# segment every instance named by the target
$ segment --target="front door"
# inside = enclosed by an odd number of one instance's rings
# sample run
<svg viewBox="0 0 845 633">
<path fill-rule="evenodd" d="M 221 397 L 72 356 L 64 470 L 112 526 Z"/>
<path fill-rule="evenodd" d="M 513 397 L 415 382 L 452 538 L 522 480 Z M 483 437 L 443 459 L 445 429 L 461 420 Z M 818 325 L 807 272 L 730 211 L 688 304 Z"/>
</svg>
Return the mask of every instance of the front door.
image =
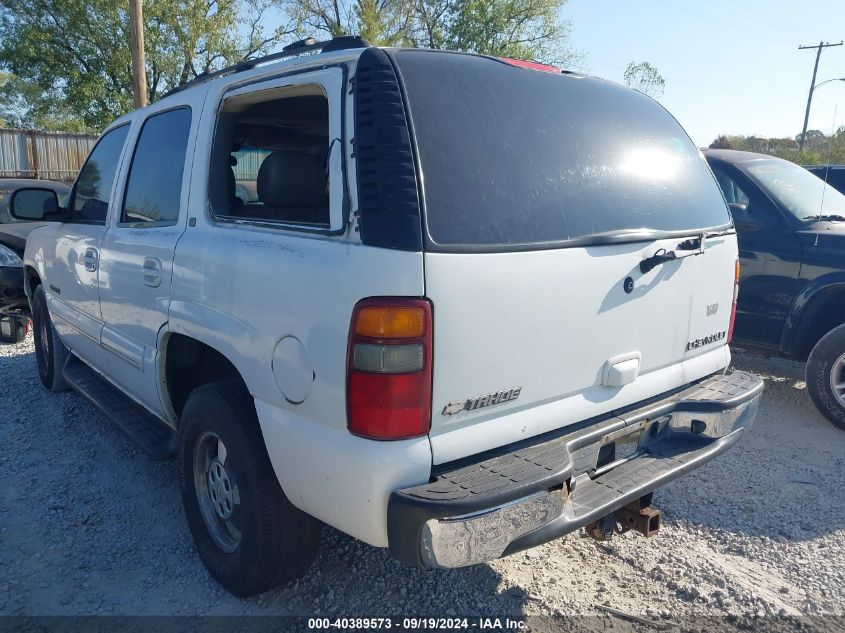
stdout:
<svg viewBox="0 0 845 633">
<path fill-rule="evenodd" d="M 784 217 L 767 195 L 760 188 L 732 165 L 713 165 L 713 169 L 728 203 L 745 205 L 745 209 L 734 209 L 734 219 L 737 232 L 741 272 L 734 339 L 739 344 L 746 343 L 776 348 L 780 345 L 781 335 L 795 296 L 801 264 L 802 252 L 800 243 Z"/>
<path fill-rule="evenodd" d="M 114 183 L 129 128 L 128 123 L 106 132 L 97 143 L 80 172 L 69 198 L 68 218 L 64 223 L 47 226 L 39 230 L 54 234 L 55 239 L 43 242 L 52 244 L 53 253 L 44 253 L 45 276 L 48 307 L 57 330 L 64 343 L 80 357 L 95 365 L 99 365 L 101 349 L 102 317 L 100 309 L 98 279 L 101 242 L 106 231 L 106 220 L 113 197 Z"/>
<path fill-rule="evenodd" d="M 192 158 L 191 141 L 193 113 L 189 97 L 182 106 L 152 112 L 139 124 L 128 170 L 119 185 L 120 190 L 110 227 L 104 238 L 100 255 L 100 302 L 103 320 L 102 345 L 109 364 L 104 369 L 115 382 L 154 412 L 163 414 L 156 373 L 156 361 L 159 332 L 168 320 L 173 254 L 177 243 L 185 229 L 187 200 Z"/>
</svg>

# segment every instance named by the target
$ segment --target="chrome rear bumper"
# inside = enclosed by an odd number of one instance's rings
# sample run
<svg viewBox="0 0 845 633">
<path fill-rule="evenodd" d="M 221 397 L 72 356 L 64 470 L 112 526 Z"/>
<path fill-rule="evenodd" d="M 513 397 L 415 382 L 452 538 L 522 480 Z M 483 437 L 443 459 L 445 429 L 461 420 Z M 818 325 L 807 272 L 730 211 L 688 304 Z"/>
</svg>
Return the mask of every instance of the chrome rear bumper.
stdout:
<svg viewBox="0 0 845 633">
<path fill-rule="evenodd" d="M 718 456 L 736 443 L 755 417 L 763 385 L 762 379 L 745 371 L 710 377 L 679 392 L 629 410 L 614 412 L 611 417 L 564 430 L 441 468 L 428 484 L 393 492 L 388 509 L 389 548 L 395 557 L 417 567 L 453 568 L 483 562 L 546 542 L 600 519 Z M 617 448 L 629 450 L 630 454 L 616 454 Z"/>
</svg>

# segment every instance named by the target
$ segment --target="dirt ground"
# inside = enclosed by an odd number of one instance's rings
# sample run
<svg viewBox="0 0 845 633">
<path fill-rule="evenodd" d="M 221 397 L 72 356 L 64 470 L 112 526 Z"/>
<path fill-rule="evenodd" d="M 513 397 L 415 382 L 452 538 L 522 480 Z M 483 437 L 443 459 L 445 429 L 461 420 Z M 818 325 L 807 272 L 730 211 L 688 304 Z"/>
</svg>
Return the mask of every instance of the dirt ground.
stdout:
<svg viewBox="0 0 845 633">
<path fill-rule="evenodd" d="M 194 551 L 180 503 L 173 463 L 153 463 L 78 394 L 46 394 L 37 379 L 31 337 L 19 345 L 0 347 L 0 565 L 0 615 L 207 615 L 282 614 L 313 615 L 446 615 L 579 616 L 599 630 L 631 625 L 648 630 L 674 623 L 693 629 L 711 618 L 737 625 L 773 617 L 837 630 L 845 619 L 845 435 L 816 412 L 804 388 L 801 365 L 735 352 L 734 366 L 764 374 L 767 386 L 756 423 L 736 449 L 655 493 L 655 504 L 665 512 L 665 527 L 651 540 L 630 533 L 600 545 L 579 533 L 493 563 L 452 571 L 420 571 L 407 568 L 388 555 L 325 526 L 320 554 L 308 575 L 296 583 L 245 601 L 229 595 L 209 577 Z M 610 610 L 646 619 L 634 625 Z"/>
</svg>

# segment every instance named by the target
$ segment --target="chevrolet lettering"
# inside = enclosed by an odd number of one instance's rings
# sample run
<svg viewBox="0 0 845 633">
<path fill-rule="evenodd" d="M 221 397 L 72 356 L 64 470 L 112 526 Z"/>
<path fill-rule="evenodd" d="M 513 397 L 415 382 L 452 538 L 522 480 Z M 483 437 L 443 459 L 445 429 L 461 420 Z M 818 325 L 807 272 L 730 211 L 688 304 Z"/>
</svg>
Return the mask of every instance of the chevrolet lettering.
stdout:
<svg viewBox="0 0 845 633">
<path fill-rule="evenodd" d="M 727 335 L 726 331 L 720 331 L 722 332 L 715 333 L 702 338 L 696 339 L 688 342 L 686 347 L 687 351 L 711 344 L 715 342 L 723 340 Z"/>
<path fill-rule="evenodd" d="M 454 415 L 464 410 L 470 411 L 515 400 L 519 397 L 522 387 L 517 387 L 513 388 L 468 399 L 464 401 L 454 401 L 447 404 L 442 411 L 442 415 Z"/>
</svg>

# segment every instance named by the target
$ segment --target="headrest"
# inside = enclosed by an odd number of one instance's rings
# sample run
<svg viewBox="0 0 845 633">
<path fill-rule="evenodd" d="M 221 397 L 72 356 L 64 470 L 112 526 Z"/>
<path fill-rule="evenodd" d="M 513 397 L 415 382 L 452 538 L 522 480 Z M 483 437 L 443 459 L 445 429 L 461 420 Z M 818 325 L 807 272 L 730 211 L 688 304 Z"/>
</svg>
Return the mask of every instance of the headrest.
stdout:
<svg viewBox="0 0 845 633">
<path fill-rule="evenodd" d="M 323 163 L 315 157 L 304 152 L 287 150 L 279 150 L 268 155 L 260 166 L 257 179 L 257 195 L 263 204 L 277 208 L 311 208 L 316 209 L 329 207 L 326 191 L 326 176 Z"/>
</svg>

